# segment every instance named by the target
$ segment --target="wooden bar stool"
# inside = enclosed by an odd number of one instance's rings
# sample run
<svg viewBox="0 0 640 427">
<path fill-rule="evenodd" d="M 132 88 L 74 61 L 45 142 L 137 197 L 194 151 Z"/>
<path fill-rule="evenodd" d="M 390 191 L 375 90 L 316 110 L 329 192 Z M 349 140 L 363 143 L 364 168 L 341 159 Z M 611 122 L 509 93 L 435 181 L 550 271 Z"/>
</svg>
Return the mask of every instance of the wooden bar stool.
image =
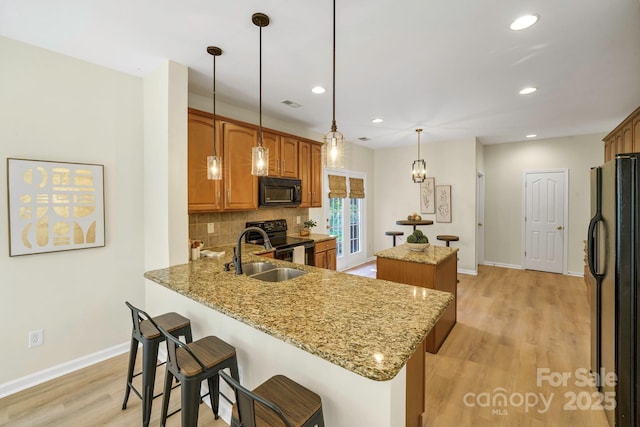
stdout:
<svg viewBox="0 0 640 427">
<path fill-rule="evenodd" d="M 394 237 L 393 238 L 393 245 L 395 248 L 396 244 L 396 237 L 404 235 L 404 233 L 399 231 L 387 231 L 386 230 L 385 235 Z"/>
<path fill-rule="evenodd" d="M 151 412 L 152 400 L 160 395 L 154 396 L 154 388 L 156 368 L 164 363 L 157 364 L 159 344 L 165 339 L 156 326 L 161 326 L 175 336 L 184 336 L 187 342 L 192 342 L 192 337 L 190 320 L 174 312 L 166 313 L 152 318 L 145 312 L 137 308 L 128 302 L 124 302 L 131 311 L 132 321 L 132 335 L 127 378 L 127 384 L 122 409 L 125 410 L 131 390 L 143 401 L 142 410 L 143 426 L 148 426 Z M 142 343 L 143 356 L 141 372 L 134 374 L 134 369 L 139 343 Z M 142 374 L 142 393 L 133 386 L 132 379 Z"/>
<path fill-rule="evenodd" d="M 160 326 L 158 328 L 166 340 L 168 357 L 161 416 L 161 427 L 165 427 L 167 417 L 181 411 L 181 427 L 197 427 L 199 406 L 205 396 L 208 394 L 215 419 L 218 419 L 219 399 L 219 379 L 218 372 L 225 369 L 229 369 L 233 378 L 239 379 L 236 352 L 235 348 L 219 338 L 214 336 L 208 336 L 187 344 L 181 342 Z M 181 408 L 167 415 L 174 376 L 181 384 Z M 201 384 L 205 379 L 208 383 L 209 392 L 203 396 L 200 395 Z"/>
<path fill-rule="evenodd" d="M 446 246 L 448 247 L 450 246 L 450 242 L 455 241 L 459 241 L 459 237 L 454 235 L 438 235 L 435 237 L 439 240 L 444 241 L 446 242 Z"/>
<path fill-rule="evenodd" d="M 218 374 L 234 390 L 236 402 L 233 406 L 230 427 L 270 427 L 274 426 L 299 427 L 325 427 L 320 396 L 285 376 L 279 375 L 272 377 L 251 391 L 243 387 L 239 382 L 222 371 Z"/>
</svg>

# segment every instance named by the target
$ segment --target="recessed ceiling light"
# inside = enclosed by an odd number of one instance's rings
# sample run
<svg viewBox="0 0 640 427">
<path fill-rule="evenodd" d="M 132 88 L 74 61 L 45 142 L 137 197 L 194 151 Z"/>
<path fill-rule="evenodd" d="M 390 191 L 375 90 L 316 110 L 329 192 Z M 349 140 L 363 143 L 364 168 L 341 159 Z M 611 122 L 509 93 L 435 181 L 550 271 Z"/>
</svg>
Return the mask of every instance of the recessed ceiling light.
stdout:
<svg viewBox="0 0 640 427">
<path fill-rule="evenodd" d="M 374 118 L 373 120 L 372 118 L 372 123 L 379 123 L 383 122 L 383 119 L 381 118 Z"/>
<path fill-rule="evenodd" d="M 525 29 L 530 27 L 538 21 L 539 17 L 538 15 L 526 15 L 519 17 L 510 25 L 510 29 L 517 31 Z"/>
<path fill-rule="evenodd" d="M 526 135 L 526 138 L 534 138 L 538 135 L 534 134 L 530 134 Z"/>
<path fill-rule="evenodd" d="M 316 94 L 321 94 L 326 92 L 326 89 L 324 87 L 318 86 L 316 86 L 312 88 L 312 92 Z"/>
<path fill-rule="evenodd" d="M 526 87 L 519 91 L 519 94 L 524 95 L 530 94 L 536 92 L 538 88 L 534 87 Z"/>
</svg>

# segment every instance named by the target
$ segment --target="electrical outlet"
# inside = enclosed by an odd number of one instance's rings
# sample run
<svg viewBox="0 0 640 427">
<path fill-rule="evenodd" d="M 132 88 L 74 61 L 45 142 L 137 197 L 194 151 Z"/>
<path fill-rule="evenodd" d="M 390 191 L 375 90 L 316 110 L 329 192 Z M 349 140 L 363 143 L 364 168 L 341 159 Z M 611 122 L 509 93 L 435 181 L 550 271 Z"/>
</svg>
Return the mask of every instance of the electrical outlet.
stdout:
<svg viewBox="0 0 640 427">
<path fill-rule="evenodd" d="M 214 233 L 214 223 L 208 223 L 207 226 L 207 230 L 208 234 L 210 234 Z"/>
<path fill-rule="evenodd" d="M 28 347 L 31 348 L 39 346 L 43 344 L 43 331 L 44 330 L 40 329 L 38 330 L 30 331 L 29 334 L 29 338 Z"/>
<path fill-rule="evenodd" d="M 300 216 L 296 216 L 296 223 L 298 226 L 301 222 L 301 218 Z"/>
</svg>

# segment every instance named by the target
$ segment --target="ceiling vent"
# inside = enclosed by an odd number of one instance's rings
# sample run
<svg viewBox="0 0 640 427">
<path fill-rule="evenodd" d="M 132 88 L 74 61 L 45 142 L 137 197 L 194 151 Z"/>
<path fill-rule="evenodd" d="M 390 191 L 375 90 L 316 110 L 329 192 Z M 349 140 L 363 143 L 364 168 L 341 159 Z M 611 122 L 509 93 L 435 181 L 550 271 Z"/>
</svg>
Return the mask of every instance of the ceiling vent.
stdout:
<svg viewBox="0 0 640 427">
<path fill-rule="evenodd" d="M 298 108 L 302 106 L 302 105 L 293 101 L 289 100 L 283 100 L 282 103 L 292 108 Z"/>
</svg>

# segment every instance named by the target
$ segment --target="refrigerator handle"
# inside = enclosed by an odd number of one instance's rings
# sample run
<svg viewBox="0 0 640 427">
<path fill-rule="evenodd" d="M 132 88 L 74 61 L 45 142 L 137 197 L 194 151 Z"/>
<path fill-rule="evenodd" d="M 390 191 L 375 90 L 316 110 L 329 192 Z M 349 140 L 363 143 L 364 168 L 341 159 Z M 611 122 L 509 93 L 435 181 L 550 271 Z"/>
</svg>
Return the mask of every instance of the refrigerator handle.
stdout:
<svg viewBox="0 0 640 427">
<path fill-rule="evenodd" d="M 588 263 L 589 269 L 592 275 L 598 280 L 602 280 L 605 275 L 597 272 L 595 255 L 597 241 L 596 243 L 596 227 L 599 222 L 603 220 L 601 213 L 598 211 L 594 217 L 590 221 L 588 228 L 588 237 L 587 241 L 588 249 L 587 253 L 588 257 Z"/>
</svg>

